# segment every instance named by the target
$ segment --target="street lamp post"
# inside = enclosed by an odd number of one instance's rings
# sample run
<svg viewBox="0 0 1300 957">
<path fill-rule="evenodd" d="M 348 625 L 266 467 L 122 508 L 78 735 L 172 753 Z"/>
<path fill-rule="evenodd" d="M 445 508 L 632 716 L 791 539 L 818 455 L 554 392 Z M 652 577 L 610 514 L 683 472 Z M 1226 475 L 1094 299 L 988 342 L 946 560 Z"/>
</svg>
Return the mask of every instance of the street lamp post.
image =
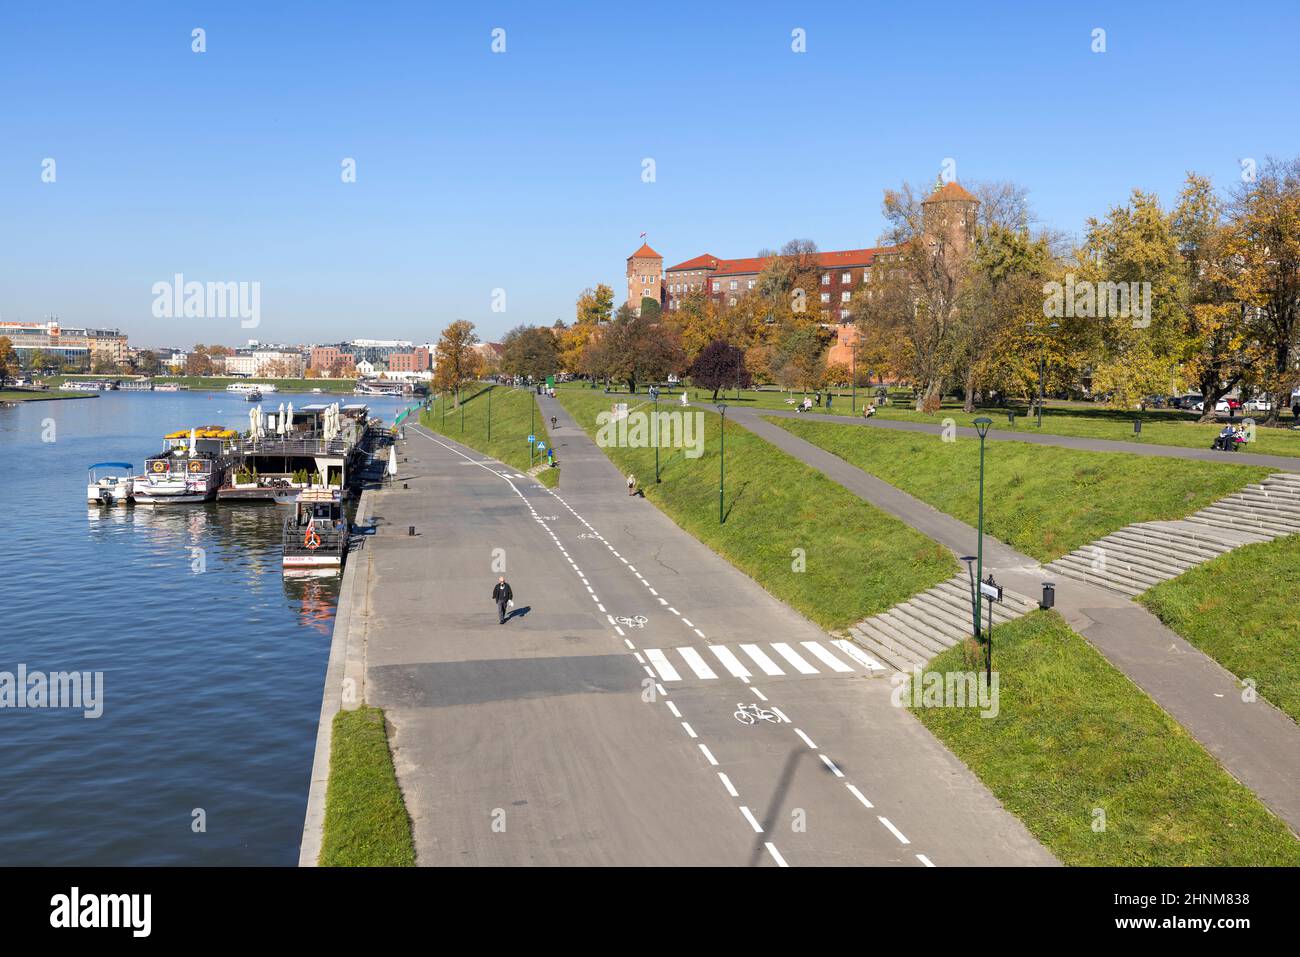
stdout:
<svg viewBox="0 0 1300 957">
<path fill-rule="evenodd" d="M 856 414 L 856 352 L 857 344 L 855 339 L 852 345 L 851 380 L 851 411 Z"/>
<path fill-rule="evenodd" d="M 1045 342 L 1043 342 L 1040 347 L 1039 380 L 1039 389 L 1037 413 L 1037 427 L 1041 429 L 1042 421 L 1042 412 L 1045 401 Z M 1059 328 L 1059 323 L 1050 323 L 1048 329 L 1055 329 Z M 1029 328 L 1036 328 L 1036 324 L 1030 323 Z"/>
<path fill-rule="evenodd" d="M 487 395 L 487 415 L 486 438 L 490 443 L 491 435 L 491 387 L 488 388 Z"/>
<path fill-rule="evenodd" d="M 978 583 L 982 581 L 983 518 L 985 456 L 985 439 L 992 422 L 988 417 L 979 417 L 973 422 L 980 438 L 980 464 L 979 485 L 977 563 L 975 582 L 978 590 Z M 973 593 L 974 603 L 974 615 L 975 637 L 978 646 L 981 639 L 981 605 L 979 591 Z"/>
<path fill-rule="evenodd" d="M 717 407 L 721 415 L 720 436 L 720 462 L 719 507 L 719 523 L 723 524 L 725 520 L 724 515 L 725 456 L 725 423 L 726 403 L 719 403 Z"/>
<path fill-rule="evenodd" d="M 660 483 L 659 423 L 657 410 L 658 408 L 659 394 L 658 389 L 655 389 L 653 398 L 654 406 L 654 418 L 652 422 L 651 436 L 655 449 L 655 478 L 656 484 Z"/>
</svg>

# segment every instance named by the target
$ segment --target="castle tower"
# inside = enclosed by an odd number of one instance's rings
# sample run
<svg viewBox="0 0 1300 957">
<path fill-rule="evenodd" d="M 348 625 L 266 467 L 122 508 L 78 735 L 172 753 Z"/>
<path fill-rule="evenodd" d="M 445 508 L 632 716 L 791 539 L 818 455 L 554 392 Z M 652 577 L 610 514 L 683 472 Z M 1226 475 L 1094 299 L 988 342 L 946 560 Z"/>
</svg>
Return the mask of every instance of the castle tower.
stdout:
<svg viewBox="0 0 1300 957">
<path fill-rule="evenodd" d="M 924 231 L 931 236 L 943 236 L 949 245 L 957 252 L 963 252 L 973 244 L 975 240 L 979 200 L 955 181 L 936 183 L 936 189 L 922 204 Z"/>
<path fill-rule="evenodd" d="M 627 301 L 639 315 L 641 300 L 648 297 L 662 304 L 662 291 L 663 257 L 645 243 L 627 259 Z"/>
</svg>

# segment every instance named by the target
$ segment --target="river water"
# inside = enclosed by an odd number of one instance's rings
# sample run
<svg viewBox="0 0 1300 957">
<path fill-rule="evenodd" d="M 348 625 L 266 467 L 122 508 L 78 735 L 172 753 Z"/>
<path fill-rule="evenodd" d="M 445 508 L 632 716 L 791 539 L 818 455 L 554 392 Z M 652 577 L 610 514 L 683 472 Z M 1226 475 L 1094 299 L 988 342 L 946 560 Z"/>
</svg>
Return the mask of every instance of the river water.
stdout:
<svg viewBox="0 0 1300 957">
<path fill-rule="evenodd" d="M 118 392 L 85 399 L 25 403 L 0 409 L 0 529 L 0 672 L 103 672 L 102 716 L 86 719 L 82 710 L 0 707 L 0 865 L 294 865 L 297 861 L 338 586 L 337 579 L 284 580 L 278 563 L 283 510 L 271 504 L 100 508 L 85 504 L 86 469 L 98 461 L 131 461 L 139 474 L 145 456 L 161 449 L 164 433 L 212 423 L 247 429 L 249 405 L 236 395 L 199 392 L 130 394 Z M 408 403 L 397 398 L 342 399 L 365 402 L 388 422 Z M 318 403 L 335 397 L 281 394 L 265 405 Z"/>
</svg>

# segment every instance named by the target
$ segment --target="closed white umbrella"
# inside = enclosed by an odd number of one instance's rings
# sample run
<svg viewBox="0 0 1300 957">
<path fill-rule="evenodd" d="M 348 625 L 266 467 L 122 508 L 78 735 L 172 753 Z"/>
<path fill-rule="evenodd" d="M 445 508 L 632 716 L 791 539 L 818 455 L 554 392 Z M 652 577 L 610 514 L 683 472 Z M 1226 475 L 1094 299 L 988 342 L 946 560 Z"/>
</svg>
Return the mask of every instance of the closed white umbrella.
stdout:
<svg viewBox="0 0 1300 957">
<path fill-rule="evenodd" d="M 196 428 L 192 427 L 190 435 L 188 453 L 191 458 L 195 456 L 197 437 Z"/>
<path fill-rule="evenodd" d="M 293 404 L 290 402 L 287 409 L 286 416 L 287 416 L 285 430 L 287 432 L 291 432 L 293 423 Z"/>
<path fill-rule="evenodd" d="M 282 435 L 285 432 L 284 421 L 285 408 L 284 403 L 280 403 L 278 410 L 277 421 L 277 432 Z"/>
</svg>

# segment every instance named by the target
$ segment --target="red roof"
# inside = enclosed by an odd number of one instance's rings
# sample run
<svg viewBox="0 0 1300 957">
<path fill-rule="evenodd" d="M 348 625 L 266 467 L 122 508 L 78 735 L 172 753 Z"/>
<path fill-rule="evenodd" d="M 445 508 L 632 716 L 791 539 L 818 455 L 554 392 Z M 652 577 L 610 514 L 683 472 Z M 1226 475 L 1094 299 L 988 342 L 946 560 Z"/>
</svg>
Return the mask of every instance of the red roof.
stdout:
<svg viewBox="0 0 1300 957">
<path fill-rule="evenodd" d="M 689 269 L 716 268 L 719 262 L 718 258 L 706 253 L 670 267 L 665 271 L 672 271 Z"/>
<path fill-rule="evenodd" d="M 856 266 L 871 266 L 878 254 L 892 252 L 895 247 L 880 247 L 860 249 L 820 252 L 817 257 L 819 266 L 827 268 L 842 268 Z M 748 259 L 719 260 L 715 276 L 757 274 L 768 263 L 768 258 L 746 258 Z"/>
<path fill-rule="evenodd" d="M 638 258 L 654 258 L 662 260 L 663 257 L 646 244 L 648 243 L 645 243 L 635 252 L 627 259 Z"/>
<path fill-rule="evenodd" d="M 940 188 L 935 190 L 925 202 L 956 201 L 980 202 L 977 198 L 961 186 L 954 180 L 946 183 Z"/>
</svg>

